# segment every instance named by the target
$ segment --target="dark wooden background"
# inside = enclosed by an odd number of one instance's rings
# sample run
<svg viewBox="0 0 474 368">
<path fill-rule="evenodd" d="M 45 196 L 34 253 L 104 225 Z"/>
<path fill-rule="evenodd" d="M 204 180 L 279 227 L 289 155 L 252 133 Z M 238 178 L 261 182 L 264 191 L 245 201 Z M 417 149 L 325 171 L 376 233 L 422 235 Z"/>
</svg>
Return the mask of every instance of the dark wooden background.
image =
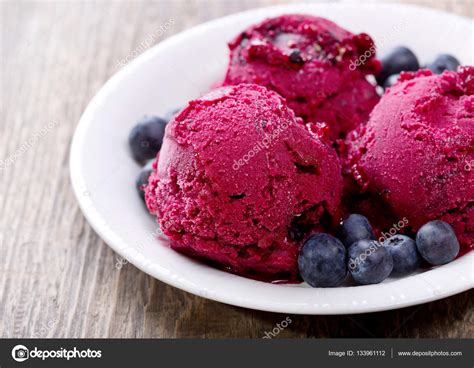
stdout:
<svg viewBox="0 0 474 368">
<path fill-rule="evenodd" d="M 0 4 L 0 87 L 0 159 L 4 160 L 16 152 L 13 162 L 0 172 L 0 335 L 6 337 L 259 337 L 285 319 L 286 315 L 260 312 L 224 305 L 191 295 L 161 283 L 128 264 L 120 269 L 115 268 L 116 255 L 93 231 L 82 216 L 71 190 L 68 169 L 69 146 L 76 124 L 87 103 L 115 70 L 117 65 L 142 43 L 161 24 L 174 18 L 174 26 L 155 42 L 207 20 L 242 10 L 277 3 L 273 1 L 123 1 L 105 2 L 83 1 L 31 2 L 2 0 Z M 290 316 L 292 323 L 278 337 L 474 337 L 474 290 L 444 300 L 400 310 L 362 315 L 334 316 Z M 473 18 L 473 1 L 435 0 L 416 2 Z M 38 138 L 38 132 L 49 124 L 53 126 L 43 137 Z"/>
</svg>

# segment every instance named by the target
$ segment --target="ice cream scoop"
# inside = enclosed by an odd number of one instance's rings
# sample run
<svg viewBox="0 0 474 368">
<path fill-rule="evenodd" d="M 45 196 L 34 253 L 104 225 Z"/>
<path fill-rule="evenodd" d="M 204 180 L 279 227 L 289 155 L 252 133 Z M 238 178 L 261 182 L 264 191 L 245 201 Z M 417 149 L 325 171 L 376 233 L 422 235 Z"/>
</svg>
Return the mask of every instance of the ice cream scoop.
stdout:
<svg viewBox="0 0 474 368">
<path fill-rule="evenodd" d="M 370 112 L 379 99 L 374 86 L 366 80 L 366 75 L 379 73 L 380 63 L 375 56 L 375 47 L 371 38 L 365 34 L 355 35 L 326 19 L 308 15 L 291 14 L 268 19 L 243 31 L 229 45 L 231 53 L 227 73 L 224 81 L 224 85 L 234 85 L 240 83 L 256 83 L 267 87 L 277 92 L 286 99 L 290 108 L 307 122 L 324 122 L 330 127 L 330 136 L 333 140 L 345 136 L 348 131 L 354 128 L 360 123 L 366 121 Z"/>
<path fill-rule="evenodd" d="M 303 241 L 313 232 L 328 229 L 337 218 L 342 186 L 340 163 L 336 153 L 324 137 L 323 130 L 313 125 L 306 126 L 287 105 L 282 97 L 264 87 L 253 84 L 241 84 L 237 86 L 221 87 L 190 103 L 168 123 L 162 148 L 146 189 L 146 203 L 151 213 L 156 215 L 162 230 L 171 240 L 171 247 L 186 254 L 214 262 L 236 273 L 248 275 L 273 275 L 278 278 L 294 278 L 297 273 L 297 257 Z"/>
<path fill-rule="evenodd" d="M 400 219 L 407 217 L 408 225 L 415 231 L 428 221 L 440 219 L 450 224 L 454 229 L 460 243 L 467 247 L 474 244 L 474 170 L 470 170 L 470 164 L 474 159 L 474 67 L 460 67 L 457 72 L 447 71 L 440 75 L 433 75 L 428 69 L 414 73 L 402 73 L 400 81 L 388 90 L 374 109 L 368 123 L 350 134 L 348 141 L 349 151 L 347 166 L 359 191 L 368 195 L 375 210 L 365 214 L 374 218 L 381 218 L 387 215 Z"/>
</svg>

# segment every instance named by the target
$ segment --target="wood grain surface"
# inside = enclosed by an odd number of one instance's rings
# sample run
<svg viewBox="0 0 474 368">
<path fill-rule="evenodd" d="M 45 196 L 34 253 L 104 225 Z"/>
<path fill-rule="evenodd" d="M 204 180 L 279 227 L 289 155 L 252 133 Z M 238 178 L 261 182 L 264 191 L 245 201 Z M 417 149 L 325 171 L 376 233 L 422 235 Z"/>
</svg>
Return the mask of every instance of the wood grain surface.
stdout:
<svg viewBox="0 0 474 368">
<path fill-rule="evenodd" d="M 2 0 L 0 4 L 0 87 L 0 157 L 2 164 L 0 187 L 0 334 L 4 337 L 225 337 L 257 338 L 272 330 L 286 315 L 254 311 L 225 305 L 188 294 L 156 280 L 128 264 L 119 269 L 115 265 L 117 256 L 94 232 L 85 220 L 72 193 L 68 169 L 69 145 L 79 118 L 86 105 L 103 84 L 157 27 L 173 18 L 174 26 L 162 35 L 152 40 L 152 44 L 199 23 L 241 10 L 274 4 L 274 1 L 121 1 L 105 2 L 85 1 L 31 2 Z M 290 316 L 292 323 L 277 337 L 474 337 L 474 290 L 444 300 L 400 310 L 361 315 L 335 316 Z M 441 0 L 416 2 L 473 18 L 474 7 L 472 1 Z"/>
</svg>

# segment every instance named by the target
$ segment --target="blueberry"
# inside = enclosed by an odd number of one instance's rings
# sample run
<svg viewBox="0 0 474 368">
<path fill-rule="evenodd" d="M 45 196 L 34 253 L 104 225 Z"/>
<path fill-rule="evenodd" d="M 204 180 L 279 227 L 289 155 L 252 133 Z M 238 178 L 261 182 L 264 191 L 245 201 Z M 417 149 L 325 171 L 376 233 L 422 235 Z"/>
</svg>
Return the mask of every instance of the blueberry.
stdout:
<svg viewBox="0 0 474 368">
<path fill-rule="evenodd" d="M 421 258 L 418 252 L 415 241 L 409 237 L 404 235 L 394 235 L 384 241 L 383 245 L 387 248 L 391 255 L 393 260 L 393 269 L 392 274 L 396 276 L 400 276 L 408 274 L 419 268 L 421 264 Z"/>
<path fill-rule="evenodd" d="M 183 106 L 169 110 L 164 116 L 164 119 L 168 122 L 179 112 L 183 109 Z"/>
<path fill-rule="evenodd" d="M 377 241 L 364 239 L 352 244 L 348 250 L 349 259 L 348 266 L 350 272 L 353 278 L 357 283 L 365 285 L 368 284 L 376 284 L 381 282 L 389 276 L 393 268 L 393 260 L 389 251 L 379 243 Z"/>
<path fill-rule="evenodd" d="M 347 273 L 347 257 L 346 250 L 342 243 L 334 237 L 328 234 L 322 233 L 311 236 L 304 244 L 298 258 L 299 271 L 302 277 L 307 283 L 313 287 L 333 287 L 338 286 L 345 280 Z"/>
<path fill-rule="evenodd" d="M 359 214 L 350 214 L 343 222 L 339 232 L 339 238 L 347 248 L 354 243 L 359 240 L 365 239 L 374 240 L 375 238 L 372 228 L 367 218 Z"/>
<path fill-rule="evenodd" d="M 439 220 L 435 220 L 427 223 L 420 228 L 416 236 L 416 243 L 418 250 L 423 258 L 432 265 L 440 265 L 445 264 L 455 259 L 459 252 L 460 246 L 454 231 L 450 225 L 443 221 Z"/>
<path fill-rule="evenodd" d="M 444 70 L 449 70 L 453 71 L 457 70 L 458 66 L 460 66 L 460 62 L 453 56 L 448 54 L 441 54 L 436 57 L 434 61 L 426 65 L 426 68 L 430 69 L 433 73 L 437 74 L 441 74 Z"/>
<path fill-rule="evenodd" d="M 145 187 L 148 183 L 148 179 L 152 171 L 152 165 L 153 161 L 150 161 L 147 165 L 143 167 L 138 176 L 136 180 L 136 188 L 140 197 L 143 200 L 145 200 L 145 193 L 144 191 Z"/>
<path fill-rule="evenodd" d="M 299 49 L 295 49 L 290 53 L 289 58 L 290 62 L 294 63 L 295 64 L 304 64 L 304 60 L 301 55 L 301 53 Z"/>
<path fill-rule="evenodd" d="M 394 85 L 397 82 L 400 75 L 401 74 L 394 74 L 390 76 L 385 80 L 383 86 L 385 89 L 390 87 Z"/>
<path fill-rule="evenodd" d="M 381 72 L 377 78 L 379 85 L 383 85 L 387 78 L 391 75 L 399 73 L 402 71 L 415 71 L 419 69 L 419 63 L 414 53 L 410 49 L 400 46 L 395 48 L 390 52 L 381 58 L 382 68 Z"/>
<path fill-rule="evenodd" d="M 145 117 L 131 130 L 129 137 L 129 143 L 133 157 L 137 162 L 142 163 L 146 162 L 147 160 L 155 158 L 161 147 L 167 122 L 163 119 L 155 116 L 150 117 Z"/>
</svg>

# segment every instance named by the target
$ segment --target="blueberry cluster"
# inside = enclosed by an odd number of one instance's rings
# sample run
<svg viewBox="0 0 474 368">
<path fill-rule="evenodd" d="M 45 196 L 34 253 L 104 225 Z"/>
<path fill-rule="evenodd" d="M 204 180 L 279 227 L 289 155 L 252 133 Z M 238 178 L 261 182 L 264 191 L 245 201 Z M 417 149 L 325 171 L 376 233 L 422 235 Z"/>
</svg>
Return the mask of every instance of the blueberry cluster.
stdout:
<svg viewBox="0 0 474 368">
<path fill-rule="evenodd" d="M 164 117 L 152 116 L 145 116 L 138 122 L 130 132 L 128 141 L 132 156 L 136 162 L 143 166 L 136 180 L 136 187 L 139 195 L 144 201 L 144 188 L 148 182 L 148 179 L 152 171 L 152 160 L 154 159 L 161 148 L 165 132 L 165 128 L 167 124 L 180 109 L 174 109 L 167 113 Z"/>
<path fill-rule="evenodd" d="M 381 282 L 389 276 L 403 276 L 413 272 L 421 266 L 424 260 L 432 265 L 442 265 L 455 259 L 460 249 L 459 243 L 451 226 L 443 221 L 437 220 L 431 221 L 422 226 L 417 233 L 415 240 L 405 235 L 393 235 L 381 243 L 376 240 L 373 230 L 367 218 L 359 214 L 351 214 L 341 224 L 337 238 L 329 234 L 321 233 L 312 236 L 304 243 L 298 258 L 299 273 L 305 282 L 314 287 L 335 287 L 341 285 L 346 279 L 349 273 L 356 283 L 361 285 L 376 284 Z"/>
<path fill-rule="evenodd" d="M 382 69 L 376 80 L 380 86 L 387 88 L 391 86 L 397 81 L 399 76 L 402 71 L 415 71 L 420 69 L 420 64 L 415 54 L 408 48 L 403 46 L 402 46 L 400 46 L 393 49 L 381 58 Z M 421 67 L 430 70 L 436 74 L 440 74 L 445 70 L 456 70 L 460 63 L 454 56 L 447 54 L 439 54 L 433 61 Z"/>
</svg>

